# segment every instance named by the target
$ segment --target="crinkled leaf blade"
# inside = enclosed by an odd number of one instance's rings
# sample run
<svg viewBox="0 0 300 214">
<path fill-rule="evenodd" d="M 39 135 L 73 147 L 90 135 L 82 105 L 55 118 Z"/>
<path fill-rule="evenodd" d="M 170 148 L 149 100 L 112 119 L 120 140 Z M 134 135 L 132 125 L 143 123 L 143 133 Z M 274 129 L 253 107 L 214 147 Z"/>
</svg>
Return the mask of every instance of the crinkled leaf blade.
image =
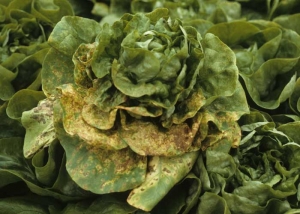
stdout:
<svg viewBox="0 0 300 214">
<path fill-rule="evenodd" d="M 73 55 L 81 43 L 91 43 L 96 37 L 100 32 L 100 25 L 95 21 L 90 19 L 79 17 L 65 16 L 59 21 L 49 37 L 48 42 L 50 45 L 61 53 L 69 57 Z"/>
<path fill-rule="evenodd" d="M 293 71 L 294 66 L 298 63 L 298 58 L 279 58 L 277 59 L 272 59 L 265 62 L 259 69 L 256 73 L 249 77 L 245 75 L 240 74 L 244 81 L 247 89 L 251 97 L 256 104 L 264 108 L 269 109 L 276 109 L 281 103 L 289 98 L 292 93 L 295 86 L 296 80 L 296 75 Z M 277 81 L 279 82 L 277 88 L 275 85 Z"/>
<path fill-rule="evenodd" d="M 211 33 L 207 33 L 204 38 L 203 42 L 204 52 L 204 59 L 203 66 L 200 70 L 198 83 L 202 89 L 205 96 L 211 97 L 212 96 L 229 96 L 233 94 L 236 88 L 238 79 L 238 69 L 236 65 L 236 60 L 235 55 L 231 49 L 226 45 L 217 37 Z"/>
</svg>

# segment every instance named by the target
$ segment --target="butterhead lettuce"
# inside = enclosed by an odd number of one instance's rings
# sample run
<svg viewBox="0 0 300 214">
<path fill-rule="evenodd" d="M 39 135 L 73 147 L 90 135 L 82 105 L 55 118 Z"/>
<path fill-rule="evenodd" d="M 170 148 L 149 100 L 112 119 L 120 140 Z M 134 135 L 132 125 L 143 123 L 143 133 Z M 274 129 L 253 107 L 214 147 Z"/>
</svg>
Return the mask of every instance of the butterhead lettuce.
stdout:
<svg viewBox="0 0 300 214">
<path fill-rule="evenodd" d="M 24 154 L 28 157 L 38 151 L 41 146 L 49 145 L 57 138 L 66 152 L 66 168 L 72 179 L 83 189 L 99 194 L 132 190 L 127 200 L 132 206 L 149 211 L 161 200 L 172 187 L 188 174 L 197 159 L 199 151 L 224 142 L 233 147 L 239 146 L 240 130 L 236 122 L 248 109 L 244 92 L 238 80 L 238 72 L 235 55 L 219 38 L 210 33 L 202 35 L 192 26 L 183 25 L 180 20 L 170 18 L 167 9 L 158 9 L 150 13 L 124 14 L 122 18 L 111 25 L 107 24 L 101 25 L 92 20 L 78 17 L 66 16 L 56 25 L 48 40 L 51 48 L 45 58 L 42 71 L 43 90 L 47 98 L 31 111 L 23 113 L 22 122 L 27 130 Z M 159 194 L 153 194 L 159 189 L 161 189 Z"/>
</svg>

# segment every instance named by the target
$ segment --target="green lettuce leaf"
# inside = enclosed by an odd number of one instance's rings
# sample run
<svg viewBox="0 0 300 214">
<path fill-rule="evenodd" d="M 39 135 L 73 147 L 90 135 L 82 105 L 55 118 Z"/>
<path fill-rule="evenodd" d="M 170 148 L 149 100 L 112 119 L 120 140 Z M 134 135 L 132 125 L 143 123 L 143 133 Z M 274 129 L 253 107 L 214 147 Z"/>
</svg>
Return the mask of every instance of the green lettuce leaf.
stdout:
<svg viewBox="0 0 300 214">
<path fill-rule="evenodd" d="M 48 214 L 49 212 L 49 207 L 52 206 L 57 206 L 58 204 L 56 201 L 51 198 L 42 198 L 38 196 L 34 195 L 28 195 L 30 196 L 4 198 L 0 200 L 1 212 L 9 213 L 14 214 L 24 213 L 25 214 L 35 213 L 42 214 Z"/>
<path fill-rule="evenodd" d="M 200 192 L 201 194 L 201 182 L 199 178 L 192 173 L 189 173 L 183 180 L 172 188 L 167 194 L 154 208 L 151 212 L 151 213 L 156 214 L 163 213 L 168 214 L 181 213 L 185 213 L 183 214 L 189 213 L 194 206 L 198 203 Z"/>
<path fill-rule="evenodd" d="M 239 73 L 245 84 L 245 88 L 256 105 L 266 109 L 276 109 L 292 95 L 296 83 L 297 75 L 297 71 L 299 67 L 300 45 L 300 38 L 298 34 L 291 30 L 285 29 L 273 22 L 266 22 L 258 20 L 252 22 L 240 21 L 218 24 L 211 27 L 207 32 L 213 33 L 234 50 L 236 56 Z M 243 28 L 247 30 L 239 30 Z"/>
<path fill-rule="evenodd" d="M 147 157 L 139 156 L 127 148 L 119 150 L 107 150 L 86 144 L 80 139 L 78 137 L 69 135 L 63 128 L 62 119 L 60 116 L 62 110 L 57 102 L 54 106 L 54 114 L 55 122 L 54 126 L 56 129 L 57 136 L 64 149 L 66 152 L 67 162 L 66 166 L 69 174 L 76 183 L 84 189 L 99 194 L 124 191 L 134 188 L 143 182 L 145 178 Z"/>
<path fill-rule="evenodd" d="M 26 129 L 26 133 L 24 141 L 24 146 L 23 151 L 26 158 L 32 157 L 36 152 L 43 148 L 48 146 L 56 140 L 56 135 L 54 131 L 53 118 L 53 103 L 49 100 L 43 100 L 39 102 L 38 106 L 34 108 L 29 111 L 24 111 L 21 118 L 22 124 Z"/>
<path fill-rule="evenodd" d="M 137 210 L 135 209 L 137 208 L 132 207 L 125 202 L 124 200 L 120 200 L 120 197 L 108 195 L 107 195 L 96 198 L 95 200 L 85 200 L 78 202 L 69 203 L 63 210 L 59 210 L 54 207 L 50 207 L 50 213 L 67 214 L 78 214 L 82 213 L 93 214 L 101 213 L 110 214 L 128 214 L 132 213 Z"/>
<path fill-rule="evenodd" d="M 148 172 L 145 181 L 138 187 L 133 189 L 130 193 L 127 200 L 129 204 L 133 206 L 143 210 L 148 211 L 152 210 L 155 205 L 161 200 L 174 185 L 184 177 L 185 177 L 190 170 L 197 158 L 199 152 L 193 152 L 191 153 L 187 153 L 183 155 L 174 157 L 161 157 L 155 156 L 149 161 L 148 166 Z"/>
</svg>

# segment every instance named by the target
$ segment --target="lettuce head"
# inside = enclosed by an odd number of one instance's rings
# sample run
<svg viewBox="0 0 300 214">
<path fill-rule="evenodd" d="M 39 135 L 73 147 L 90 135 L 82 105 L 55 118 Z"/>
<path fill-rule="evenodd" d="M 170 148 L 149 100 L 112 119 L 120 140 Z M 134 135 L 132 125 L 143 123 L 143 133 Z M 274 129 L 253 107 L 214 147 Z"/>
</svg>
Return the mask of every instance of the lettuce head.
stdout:
<svg viewBox="0 0 300 214">
<path fill-rule="evenodd" d="M 43 90 L 47 97 L 35 108 L 23 114 L 22 121 L 27 131 L 25 140 L 24 151 L 25 156 L 30 157 L 44 144 L 49 144 L 57 138 L 67 154 L 66 168 L 72 179 L 83 189 L 99 194 L 131 190 L 127 200 L 133 206 L 147 211 L 152 209 L 167 193 L 172 187 L 188 174 L 195 162 L 200 151 L 221 144 L 231 147 L 238 147 L 241 132 L 236 122 L 242 115 L 248 112 L 248 107 L 243 89 L 238 80 L 238 71 L 234 52 L 216 36 L 210 33 L 202 35 L 192 26 L 184 25 L 180 20 L 170 18 L 168 9 L 159 8 L 150 13 L 124 14 L 122 18 L 111 25 L 107 24 L 102 25 L 92 20 L 86 18 L 66 16 L 56 25 L 48 40 L 51 47 L 44 60 L 42 71 L 42 80 Z"/>
</svg>

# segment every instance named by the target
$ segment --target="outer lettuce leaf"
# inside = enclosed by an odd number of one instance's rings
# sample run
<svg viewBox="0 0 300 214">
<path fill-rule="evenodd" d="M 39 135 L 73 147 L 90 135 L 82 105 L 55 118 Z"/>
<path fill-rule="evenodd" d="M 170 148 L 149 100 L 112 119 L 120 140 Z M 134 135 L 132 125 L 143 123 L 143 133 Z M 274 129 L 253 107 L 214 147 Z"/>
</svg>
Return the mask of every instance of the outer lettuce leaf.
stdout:
<svg viewBox="0 0 300 214">
<path fill-rule="evenodd" d="M 240 43 L 249 38 L 258 32 L 259 30 L 257 27 L 246 21 L 234 21 L 236 22 L 228 23 L 224 23 L 212 26 L 212 27 L 207 31 L 216 35 L 226 44 L 230 46 L 236 45 Z M 239 30 L 242 28 L 246 30 L 243 31 Z"/>
<path fill-rule="evenodd" d="M 300 121 L 294 121 L 296 122 L 292 122 L 285 124 L 283 124 L 278 127 L 278 130 L 281 131 L 288 136 L 289 136 L 290 139 L 294 142 L 300 145 L 300 138 L 298 132 L 297 134 L 297 129 L 298 131 L 300 125 Z"/>
<path fill-rule="evenodd" d="M 97 22 L 92 20 L 79 17 L 65 16 L 53 30 L 48 40 L 49 45 L 50 45 L 64 54 L 68 56 L 73 55 L 73 54 L 80 44 L 85 42 L 87 43 L 92 42 L 95 38 L 95 36 L 99 33 L 100 27 Z M 89 28 L 84 28 L 84 26 L 89 26 Z"/>
<path fill-rule="evenodd" d="M 63 123 L 61 116 L 62 110 L 57 102 L 54 106 L 54 114 L 55 122 L 54 126 L 56 130 L 57 136 L 64 149 L 66 152 L 67 162 L 66 166 L 68 172 L 74 181 L 80 186 L 85 189 L 98 194 L 103 194 L 113 192 L 125 191 L 134 188 L 143 182 L 145 178 L 147 158 L 142 156 L 139 156 L 127 148 L 119 150 L 106 150 L 88 145 L 78 137 L 69 135 L 63 128 Z"/>
<path fill-rule="evenodd" d="M 111 130 L 108 132 L 101 131 L 95 127 L 91 126 L 85 122 L 84 117 L 81 116 L 81 113 L 85 104 L 84 101 L 85 91 L 72 85 L 64 85 L 58 90 L 61 90 L 61 96 L 60 103 L 62 110 L 62 115 L 57 115 L 58 119 L 62 116 L 64 128 L 69 135 L 73 136 L 77 136 L 81 139 L 88 145 L 104 149 L 112 150 L 114 149 L 118 150 L 127 147 L 127 144 L 121 140 L 117 130 Z"/>
<path fill-rule="evenodd" d="M 205 192 L 201 197 L 200 199 L 201 201 L 198 208 L 197 214 L 211 213 L 230 214 L 231 214 L 225 199 L 214 193 L 209 192 Z"/>
<path fill-rule="evenodd" d="M 79 17 L 66 16 L 58 23 L 49 38 L 48 43 L 53 47 L 47 55 L 45 61 L 43 65 L 42 74 L 42 78 L 43 90 L 46 95 L 49 96 L 56 93 L 56 87 L 63 84 L 73 82 L 73 71 L 74 67 L 72 62 L 72 58 L 70 58 L 81 43 L 88 43 L 93 41 L 98 33 L 99 33 L 100 27 L 97 22 L 92 20 Z M 53 59 L 58 61 L 60 63 L 51 63 Z M 83 26 L 89 26 L 88 30 Z M 56 72 L 48 72 L 51 70 Z"/>
<path fill-rule="evenodd" d="M 15 182 L 21 180 L 25 182 L 30 191 L 37 194 L 41 196 L 50 196 L 64 202 L 68 201 L 81 199 L 85 197 L 89 196 L 89 194 L 81 189 L 71 180 L 69 176 L 65 171 L 64 161 L 61 161 L 62 155 L 60 155 L 62 150 L 58 149 L 57 145 L 52 145 L 55 149 L 50 149 L 50 153 L 49 164 L 45 165 L 51 165 L 56 164 L 54 171 L 46 171 L 47 174 L 41 175 L 41 169 L 37 169 L 37 174 L 35 174 L 35 168 L 32 164 L 30 160 L 25 159 L 23 155 L 23 138 L 17 137 L 12 138 L 6 138 L 0 140 L 1 147 L 0 154 L 1 159 L 0 164 L 0 172 L 3 177 L 0 180 L 4 182 L 4 186 L 11 182 Z M 34 165 L 38 168 L 42 167 L 44 160 L 48 160 L 48 153 L 42 159 L 36 160 Z M 49 185 L 51 180 L 51 185 L 47 186 L 41 185 L 40 181 L 45 182 L 45 178 L 50 180 L 47 181 Z M 55 157 L 55 162 L 53 158 L 53 157 Z M 56 179 L 53 178 L 56 176 Z M 52 152 L 56 152 L 55 154 Z"/>
<path fill-rule="evenodd" d="M 36 91 L 27 89 L 23 89 L 14 94 L 14 95 L 10 100 L 7 107 L 6 111 L 8 116 L 13 119 L 20 121 L 22 116 L 22 113 L 33 108 L 37 105 L 39 101 L 45 98 L 45 96 L 42 91 Z"/>
<path fill-rule="evenodd" d="M 23 112 L 21 121 L 23 126 L 27 130 L 24 141 L 24 146 L 23 150 L 25 158 L 29 158 L 41 149 L 48 146 L 56 140 L 56 135 L 54 131 L 53 118 L 53 107 L 52 101 L 48 100 L 43 100 L 39 102 L 38 106 L 28 111 Z"/>
<path fill-rule="evenodd" d="M 35 168 L 36 179 L 37 178 L 39 182 L 46 186 L 52 186 L 54 183 L 56 179 L 61 161 L 58 157 L 61 157 L 63 153 L 62 149 L 56 145 L 57 143 L 58 142 L 51 144 L 48 149 L 40 150 L 32 159 L 32 164 Z M 48 155 L 47 161 L 44 161 L 45 157 L 47 157 Z"/>
<path fill-rule="evenodd" d="M 172 188 L 168 193 L 154 208 L 151 212 L 151 213 L 156 214 L 163 213 L 167 214 L 180 213 L 185 213 L 183 214 L 189 213 L 194 206 L 198 203 L 200 192 L 201 194 L 201 182 L 199 178 L 192 173 L 189 173 L 183 180 Z"/>
<path fill-rule="evenodd" d="M 2 177 L 1 180 L 2 182 L 1 187 L 6 185 L 10 183 L 9 179 L 13 176 L 17 176 L 18 178 L 18 174 L 25 175 L 23 176 L 27 178 L 28 179 L 34 180 L 34 178 L 32 170 L 29 163 L 25 160 L 22 154 L 20 154 L 20 149 L 22 152 L 22 138 L 18 137 L 12 137 L 3 139 L 0 140 L 1 144 L 1 173 L 5 173 L 6 176 Z M 11 162 L 12 164 L 11 165 L 7 164 L 7 162 Z M 14 148 L 13 148 L 9 145 L 14 145 Z"/>
<path fill-rule="evenodd" d="M 44 1 L 39 1 L 25 0 L 27 1 L 14 0 L 8 5 L 8 9 L 11 10 L 17 9 L 27 11 L 38 19 L 48 24 L 52 24 L 53 25 L 58 22 L 61 18 L 62 16 L 67 15 L 73 14 L 73 11 L 71 5 L 67 2 L 69 1 L 63 1 L 53 0 L 52 2 Z M 13 18 L 15 17 L 10 17 Z"/>
<path fill-rule="evenodd" d="M 183 155 L 174 157 L 160 157 L 156 156 L 151 159 L 148 164 L 148 172 L 145 181 L 138 187 L 132 190 L 127 199 L 128 203 L 133 206 L 143 210 L 148 211 L 152 210 L 155 205 L 165 196 L 170 189 L 188 173 L 196 160 L 199 152 L 193 152 L 191 153 L 187 153 Z"/>
<path fill-rule="evenodd" d="M 140 155 L 147 156 L 145 155 L 158 156 L 171 156 L 180 155 L 185 153 L 189 151 L 197 150 L 200 148 L 192 148 L 194 139 L 197 132 L 199 128 L 200 122 L 200 116 L 195 116 L 195 120 L 190 122 L 192 122 L 191 129 L 187 123 L 182 123 L 178 125 L 173 125 L 170 129 L 166 130 L 160 130 L 154 123 L 148 122 L 136 121 L 126 125 L 125 129 L 121 130 L 120 136 L 122 140 L 126 142 L 133 151 Z"/>
<path fill-rule="evenodd" d="M 7 106 L 8 103 L 6 102 L 0 106 L 0 139 L 4 138 L 17 137 L 23 137 L 25 133 L 25 129 L 24 128 L 19 122 L 8 117 L 6 112 Z"/>
<path fill-rule="evenodd" d="M 297 0 L 281 1 L 259 0 L 235 0 L 241 3 L 242 9 L 243 14 L 242 15 L 246 17 L 248 19 L 265 19 L 269 20 L 273 18 L 284 14 L 288 14 L 299 13 L 299 3 Z M 259 9 L 258 7 L 259 4 Z"/>
<path fill-rule="evenodd" d="M 238 87 L 233 95 L 228 97 L 220 97 L 215 100 L 209 105 L 201 112 L 201 119 L 198 138 L 196 138 L 196 142 L 193 143 L 197 145 L 197 144 L 201 142 L 202 151 L 209 147 L 212 147 L 216 149 L 221 146 L 224 149 L 230 149 L 230 147 L 238 147 L 240 142 L 241 131 L 238 125 L 235 121 L 239 119 L 243 114 L 249 113 L 245 95 L 241 85 L 238 83 Z"/>
<path fill-rule="evenodd" d="M 14 214 L 24 213 L 25 214 L 35 213 L 42 214 L 48 214 L 49 212 L 49 207 L 58 205 L 58 203 L 54 200 L 50 198 L 42 198 L 38 196 L 34 195 L 29 195 L 29 196 L 5 198 L 0 200 L 1 212 L 9 213 Z"/>
<path fill-rule="evenodd" d="M 1 65 L 0 70 L 1 68 L 0 78 L 1 76 L 1 95 L 0 93 L 1 100 L 8 100 L 15 92 L 15 91 L 11 83 L 12 79 L 13 81 L 17 75 L 17 73 L 15 72 L 13 72 L 7 69 Z"/>
<path fill-rule="evenodd" d="M 211 97 L 224 96 L 231 96 L 234 92 L 237 86 L 238 71 L 235 62 L 235 58 L 234 53 L 215 36 L 208 33 L 205 37 L 203 41 L 204 55 L 203 68 L 200 68 L 199 75 L 199 83 L 198 83 L 203 90 L 204 95 L 209 98 Z M 230 84 L 228 85 L 229 80 Z"/>
</svg>

